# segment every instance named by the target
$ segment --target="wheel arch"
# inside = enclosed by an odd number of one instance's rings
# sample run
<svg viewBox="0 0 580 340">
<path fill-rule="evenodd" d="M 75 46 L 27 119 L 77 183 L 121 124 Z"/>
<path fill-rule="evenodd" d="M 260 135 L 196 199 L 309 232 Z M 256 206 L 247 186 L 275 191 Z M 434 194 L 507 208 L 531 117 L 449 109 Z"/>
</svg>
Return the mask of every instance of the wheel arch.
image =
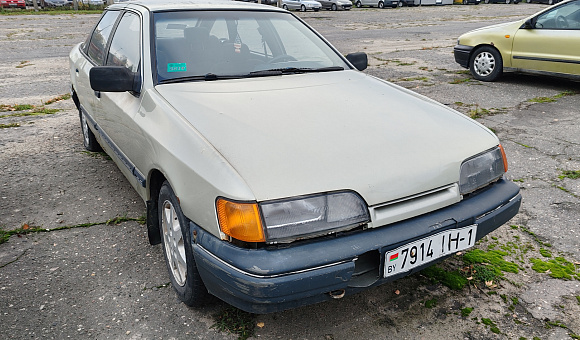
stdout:
<svg viewBox="0 0 580 340">
<path fill-rule="evenodd" d="M 148 234 L 148 238 L 151 245 L 161 244 L 161 237 L 159 231 L 158 206 L 158 198 L 161 187 L 166 180 L 165 176 L 159 169 L 153 169 L 149 172 L 148 181 L 147 179 L 148 186 L 147 190 L 148 198 L 146 202 L 146 217 Z"/>
</svg>

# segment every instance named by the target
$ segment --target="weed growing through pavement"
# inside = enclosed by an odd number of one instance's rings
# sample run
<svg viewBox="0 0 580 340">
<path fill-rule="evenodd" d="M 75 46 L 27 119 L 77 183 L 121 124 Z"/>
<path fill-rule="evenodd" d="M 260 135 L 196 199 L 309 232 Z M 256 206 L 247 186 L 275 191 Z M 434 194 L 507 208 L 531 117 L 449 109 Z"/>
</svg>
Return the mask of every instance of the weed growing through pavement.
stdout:
<svg viewBox="0 0 580 340">
<path fill-rule="evenodd" d="M 229 307 L 221 312 L 216 314 L 213 316 L 215 321 L 211 328 L 217 329 L 218 331 L 231 333 L 237 335 L 239 340 L 245 340 L 254 335 L 255 327 L 255 314 L 245 312 L 234 307 Z"/>
</svg>

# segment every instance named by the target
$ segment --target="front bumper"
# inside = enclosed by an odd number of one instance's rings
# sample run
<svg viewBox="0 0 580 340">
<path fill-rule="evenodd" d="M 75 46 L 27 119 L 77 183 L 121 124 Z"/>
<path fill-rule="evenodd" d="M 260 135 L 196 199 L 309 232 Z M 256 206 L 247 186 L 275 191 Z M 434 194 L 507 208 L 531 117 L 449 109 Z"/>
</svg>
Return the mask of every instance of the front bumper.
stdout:
<svg viewBox="0 0 580 340">
<path fill-rule="evenodd" d="M 344 290 L 348 295 L 416 272 L 432 264 L 427 264 L 414 270 L 383 279 L 384 253 L 405 244 L 448 229 L 457 228 L 477 223 L 477 240 L 497 228 L 517 214 L 521 203 L 518 185 L 502 179 L 488 189 L 451 206 L 430 213 L 382 227 L 332 237 L 316 239 L 283 246 L 275 246 L 258 249 L 243 249 L 218 239 L 191 222 L 194 257 L 198 270 L 209 292 L 230 304 L 243 310 L 254 313 L 270 313 L 332 299 L 331 292 Z"/>
<path fill-rule="evenodd" d="M 460 45 L 456 45 L 454 48 L 454 53 L 455 61 L 461 66 L 465 68 L 469 68 L 469 64 L 470 54 L 473 49 L 473 47 L 472 46 Z"/>
</svg>

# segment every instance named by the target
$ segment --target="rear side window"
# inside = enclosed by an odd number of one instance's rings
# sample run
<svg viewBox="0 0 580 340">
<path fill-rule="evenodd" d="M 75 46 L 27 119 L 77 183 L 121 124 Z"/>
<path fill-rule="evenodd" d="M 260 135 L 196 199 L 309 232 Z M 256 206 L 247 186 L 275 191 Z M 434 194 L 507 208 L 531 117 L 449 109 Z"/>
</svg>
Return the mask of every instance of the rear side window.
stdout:
<svg viewBox="0 0 580 340">
<path fill-rule="evenodd" d="M 115 33 L 112 39 L 107 59 L 106 64 L 112 66 L 123 66 L 134 72 L 138 71 L 140 60 L 140 19 L 136 14 L 130 13 L 126 13 L 119 22 Z"/>
<path fill-rule="evenodd" d="M 88 43 L 87 51 L 87 55 L 98 65 L 103 65 L 104 57 L 104 53 L 107 43 L 110 34 L 120 12 L 116 11 L 109 11 L 104 14 L 99 23 L 94 30 L 91 35 L 90 39 Z"/>
</svg>

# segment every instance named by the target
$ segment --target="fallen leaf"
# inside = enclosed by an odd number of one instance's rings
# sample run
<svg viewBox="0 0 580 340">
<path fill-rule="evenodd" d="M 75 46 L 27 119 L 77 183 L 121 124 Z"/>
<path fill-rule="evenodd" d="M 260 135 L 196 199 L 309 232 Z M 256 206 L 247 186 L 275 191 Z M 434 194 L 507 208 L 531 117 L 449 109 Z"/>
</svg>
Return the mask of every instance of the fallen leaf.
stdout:
<svg viewBox="0 0 580 340">
<path fill-rule="evenodd" d="M 473 277 L 471 276 L 466 279 L 468 280 L 473 280 Z"/>
<path fill-rule="evenodd" d="M 493 285 L 493 281 L 485 281 L 485 283 L 487 287 L 491 287 Z"/>
<path fill-rule="evenodd" d="M 266 325 L 265 324 L 264 322 L 258 322 L 257 325 L 257 327 L 262 328 Z"/>
<path fill-rule="evenodd" d="M 397 295 L 401 294 L 400 293 L 400 291 L 399 290 L 395 290 L 394 294 L 395 293 Z"/>
<path fill-rule="evenodd" d="M 23 230 L 27 230 L 31 228 L 30 227 L 28 224 L 24 224 L 22 227 Z"/>
</svg>

